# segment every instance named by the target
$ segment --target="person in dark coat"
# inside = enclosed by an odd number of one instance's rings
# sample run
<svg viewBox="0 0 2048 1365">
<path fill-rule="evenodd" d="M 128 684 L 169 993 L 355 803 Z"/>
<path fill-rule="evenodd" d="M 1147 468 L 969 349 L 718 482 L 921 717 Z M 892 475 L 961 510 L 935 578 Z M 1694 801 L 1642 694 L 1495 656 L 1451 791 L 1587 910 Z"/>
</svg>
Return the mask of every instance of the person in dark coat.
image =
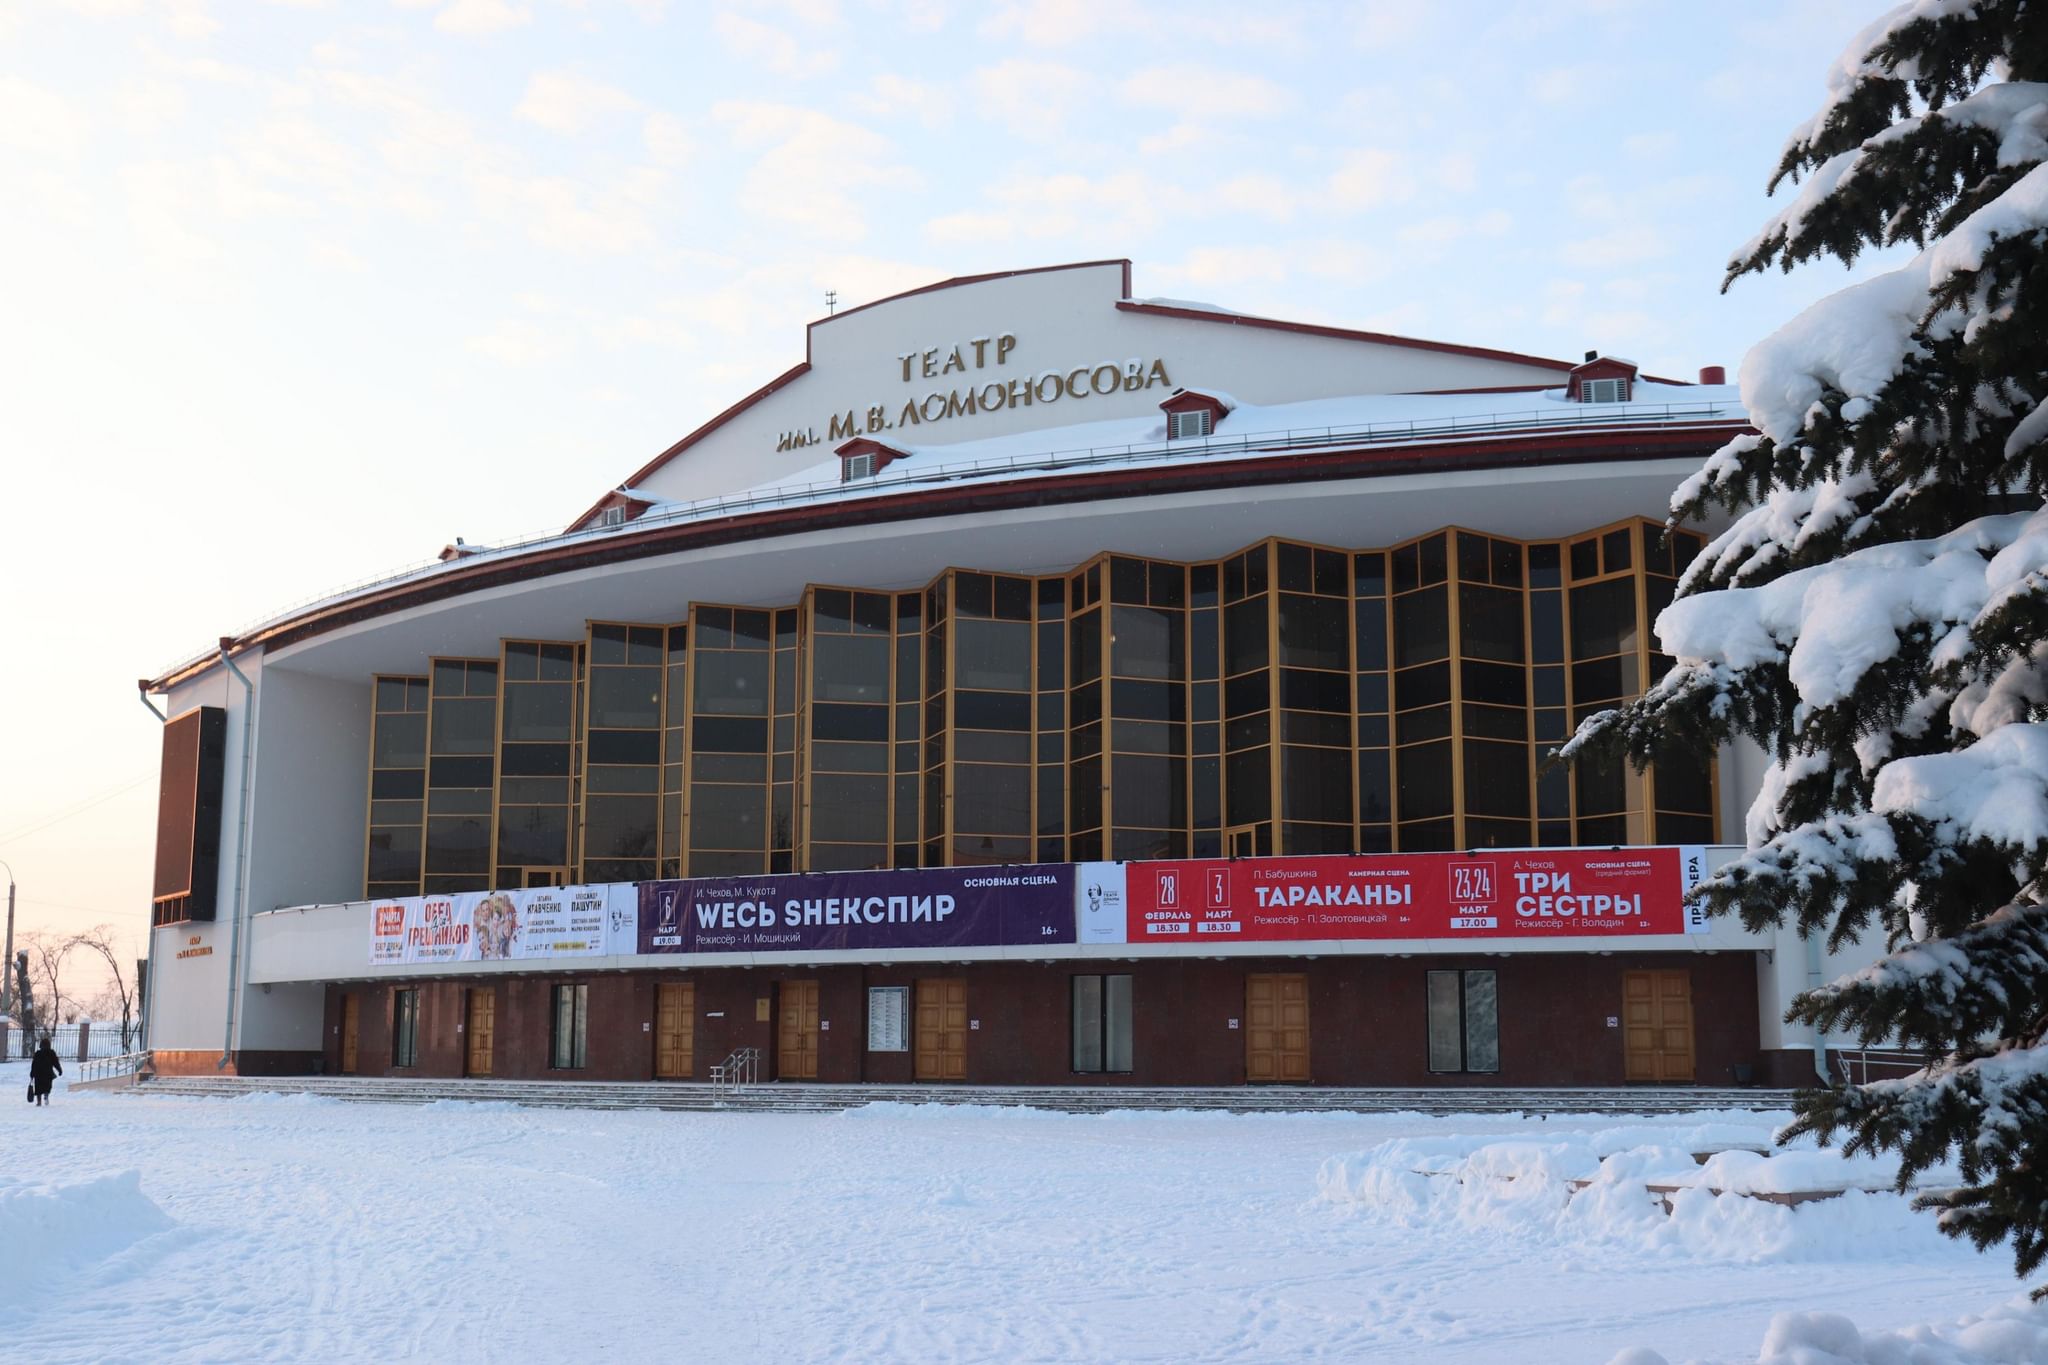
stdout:
<svg viewBox="0 0 2048 1365">
<path fill-rule="evenodd" d="M 55 1076 L 62 1074 L 63 1069 L 49 1037 L 45 1036 L 31 1058 L 30 1079 L 36 1103 L 47 1107 Z"/>
</svg>

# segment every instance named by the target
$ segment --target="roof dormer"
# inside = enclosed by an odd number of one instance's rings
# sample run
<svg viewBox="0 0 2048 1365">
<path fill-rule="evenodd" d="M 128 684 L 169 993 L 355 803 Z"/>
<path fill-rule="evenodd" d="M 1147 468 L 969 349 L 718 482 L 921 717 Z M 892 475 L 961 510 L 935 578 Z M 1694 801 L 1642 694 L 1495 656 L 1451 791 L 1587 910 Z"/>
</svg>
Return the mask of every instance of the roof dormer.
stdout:
<svg viewBox="0 0 2048 1365">
<path fill-rule="evenodd" d="M 1211 436 L 1217 424 L 1237 405 L 1234 400 L 1222 393 L 1191 388 L 1180 388 L 1158 405 L 1166 415 L 1166 432 L 1168 440 Z"/>
<path fill-rule="evenodd" d="M 895 461 L 908 458 L 908 452 L 864 436 L 852 438 L 835 449 L 841 461 L 841 483 L 847 483 L 871 477 Z"/>
<path fill-rule="evenodd" d="M 1584 362 L 1570 370 L 1567 391 L 1567 401 L 1589 403 L 1626 402 L 1631 400 L 1638 371 L 1636 362 L 1587 351 Z"/>
</svg>

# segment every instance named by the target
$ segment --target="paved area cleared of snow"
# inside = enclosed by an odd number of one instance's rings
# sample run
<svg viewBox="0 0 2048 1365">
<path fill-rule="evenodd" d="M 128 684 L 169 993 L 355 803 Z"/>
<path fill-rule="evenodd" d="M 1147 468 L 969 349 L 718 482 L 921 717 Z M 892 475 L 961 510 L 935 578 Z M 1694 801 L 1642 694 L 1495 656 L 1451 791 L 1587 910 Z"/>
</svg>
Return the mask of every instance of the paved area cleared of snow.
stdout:
<svg viewBox="0 0 2048 1365">
<path fill-rule="evenodd" d="M 25 1105 L 20 1063 L 0 1068 L 0 1354 L 25 1361 L 436 1360 L 756 1361 L 1606 1361 L 1629 1347 L 1652 1347 L 1669 1360 L 1754 1360 L 1776 1313 L 1839 1312 L 1869 1331 L 1992 1311 L 2019 1292 L 2005 1253 L 1982 1255 L 1942 1238 L 1892 1196 L 1852 1196 L 1740 1225 L 1700 1223 L 1682 1237 L 1640 1223 L 1530 1212 L 1532 1180 L 1615 1151 L 1767 1131 L 1770 1117 L 1729 1113 L 1684 1119 L 1366 1116 L 1066 1115 L 891 1106 L 817 1116 L 548 1111 L 477 1104 L 402 1108 L 276 1097 L 218 1101 L 59 1091 L 47 1110 Z M 1435 1171 L 1460 1165 L 1516 1174 L 1501 1197 L 1446 1195 Z"/>
</svg>

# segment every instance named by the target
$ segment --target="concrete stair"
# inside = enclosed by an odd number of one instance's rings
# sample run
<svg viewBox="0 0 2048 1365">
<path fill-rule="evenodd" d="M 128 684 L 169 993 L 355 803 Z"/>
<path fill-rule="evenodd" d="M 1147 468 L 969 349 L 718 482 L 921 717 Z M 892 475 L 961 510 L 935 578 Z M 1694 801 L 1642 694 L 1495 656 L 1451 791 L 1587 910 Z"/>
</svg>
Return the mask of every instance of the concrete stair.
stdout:
<svg viewBox="0 0 2048 1365">
<path fill-rule="evenodd" d="M 546 1108 L 751 1112 L 830 1112 L 876 1103 L 1012 1106 L 1085 1114 L 1127 1110 L 1253 1113 L 1344 1112 L 1417 1112 L 1435 1115 L 1494 1113 L 1657 1115 L 1713 1109 L 1789 1109 L 1795 1091 L 1757 1088 L 1437 1088 L 1233 1087 L 1191 1088 L 1084 1086 L 850 1085 L 806 1083 L 765 1083 L 719 1094 L 704 1083 L 318 1077 L 181 1076 L 153 1078 L 119 1092 L 126 1095 L 228 1098 L 254 1093 L 303 1093 L 371 1103 L 496 1102 Z"/>
</svg>

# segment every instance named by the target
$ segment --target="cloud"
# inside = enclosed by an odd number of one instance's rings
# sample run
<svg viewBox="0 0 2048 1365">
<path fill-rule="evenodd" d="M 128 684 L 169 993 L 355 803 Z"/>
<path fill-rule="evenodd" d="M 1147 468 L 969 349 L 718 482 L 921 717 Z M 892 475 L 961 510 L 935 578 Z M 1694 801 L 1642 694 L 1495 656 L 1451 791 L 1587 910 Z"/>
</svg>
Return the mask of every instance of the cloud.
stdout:
<svg viewBox="0 0 2048 1365">
<path fill-rule="evenodd" d="M 1527 90 L 1538 102 L 1553 105 L 1577 103 L 1589 98 L 1597 87 L 1600 77 L 1600 71 L 1591 65 L 1549 67 L 1530 76 Z"/>
<path fill-rule="evenodd" d="M 1504 210 L 1492 210 L 1473 216 L 1443 215 L 1408 224 L 1396 234 L 1404 242 L 1419 244 L 1447 244 L 1474 238 L 1498 238 L 1506 235 L 1513 226 L 1513 217 Z"/>
<path fill-rule="evenodd" d="M 1036 47 L 1061 47 L 1088 40 L 1102 32 L 1133 31 L 1143 23 L 1143 10 L 1129 0 L 1015 0 L 999 5 L 979 28 L 984 37 L 1019 41 Z"/>
<path fill-rule="evenodd" d="M 951 96 L 941 87 L 889 73 L 880 73 L 872 79 L 869 90 L 852 96 L 852 105 L 860 111 L 878 117 L 913 115 L 927 128 L 939 128 L 951 118 L 954 106 Z"/>
<path fill-rule="evenodd" d="M 736 200 L 756 217 L 788 223 L 821 236 L 856 240 L 866 234 L 866 222 L 855 196 L 860 191 L 876 188 L 911 188 L 920 182 L 915 172 L 895 159 L 895 145 L 871 130 L 812 109 L 783 104 L 727 101 L 713 105 L 713 118 L 730 128 L 739 146 L 765 148 L 743 178 Z"/>
<path fill-rule="evenodd" d="M 1136 72 L 1119 87 L 1123 101 L 1137 106 L 1164 109 L 1185 120 L 1266 117 L 1286 111 L 1297 103 L 1293 92 L 1263 77 L 1191 64 L 1149 67 Z"/>
<path fill-rule="evenodd" d="M 1415 178 L 1404 155 L 1384 148 L 1362 148 L 1345 153 L 1329 176 L 1326 186 L 1331 207 L 1335 210 L 1353 212 L 1372 209 L 1412 198 L 1415 192 Z"/>
<path fill-rule="evenodd" d="M 740 58 L 759 64 L 774 74 L 796 80 L 808 79 L 836 68 L 840 60 L 837 51 L 829 47 L 807 48 L 785 31 L 730 12 L 721 12 L 714 18 L 714 28 L 729 51 Z"/>
<path fill-rule="evenodd" d="M 91 120 L 84 108 L 52 90 L 15 76 L 0 75 L 0 146 L 10 146 L 32 154 L 61 158 L 76 157 L 90 138 Z"/>
<path fill-rule="evenodd" d="M 1219 183 L 1212 192 L 1213 201 L 1220 207 L 1281 222 L 1292 218 L 1302 203 L 1302 195 L 1285 181 L 1269 174 L 1251 173 Z"/>
<path fill-rule="evenodd" d="M 532 10 L 515 6 L 503 0 L 451 0 L 434 16 L 434 26 L 441 31 L 466 36 L 480 36 L 523 25 L 531 21 Z M 406 8 L 426 8 L 441 4 L 443 0 L 396 0 L 400 6 Z"/>
<path fill-rule="evenodd" d="M 1090 81 L 1077 69 L 1063 65 L 1019 59 L 1011 59 L 974 71 L 972 81 L 976 93 L 975 108 L 1021 136 L 1046 140 L 1058 134 Z"/>
<path fill-rule="evenodd" d="M 694 142 L 682 120 L 673 114 L 657 111 L 648 115 L 643 123 L 642 136 L 650 158 L 658 165 L 669 167 L 681 166 L 694 154 Z"/>
<path fill-rule="evenodd" d="M 1618 227 L 1608 232 L 1565 243 L 1559 250 L 1559 257 L 1568 264 L 1581 267 L 1610 267 L 1655 259 L 1669 254 L 1671 244 L 1661 232 L 1645 224 L 1631 224 Z"/>
<path fill-rule="evenodd" d="M 537 72 L 529 79 L 524 95 L 514 111 L 516 116 L 557 132 L 578 133 L 605 116 L 632 112 L 640 108 L 639 101 L 618 88 L 572 72 Z"/>
<path fill-rule="evenodd" d="M 499 323 L 488 332 L 469 338 L 466 345 L 471 350 L 514 368 L 532 368 L 555 361 L 571 349 L 571 339 L 562 329 L 546 327 L 528 320 L 510 319 Z"/>
</svg>

